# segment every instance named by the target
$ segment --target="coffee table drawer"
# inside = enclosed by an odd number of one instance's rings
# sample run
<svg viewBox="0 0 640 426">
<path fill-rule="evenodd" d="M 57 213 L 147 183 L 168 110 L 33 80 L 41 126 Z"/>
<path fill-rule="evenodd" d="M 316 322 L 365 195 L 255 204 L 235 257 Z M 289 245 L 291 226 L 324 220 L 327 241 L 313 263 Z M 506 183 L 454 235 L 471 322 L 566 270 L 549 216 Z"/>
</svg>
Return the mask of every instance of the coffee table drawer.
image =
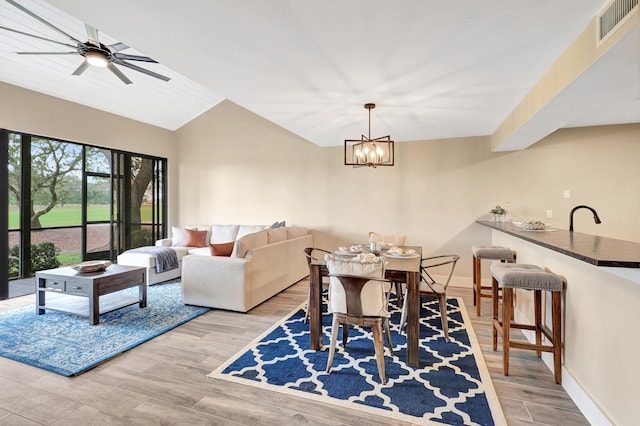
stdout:
<svg viewBox="0 0 640 426">
<path fill-rule="evenodd" d="M 64 289 L 65 281 L 61 279 L 46 279 L 45 282 L 44 288 L 48 290 L 53 290 L 61 292 L 64 292 Z"/>
<path fill-rule="evenodd" d="M 65 293 L 70 294 L 88 295 L 89 291 L 90 283 L 77 282 L 71 281 L 65 281 Z"/>
</svg>

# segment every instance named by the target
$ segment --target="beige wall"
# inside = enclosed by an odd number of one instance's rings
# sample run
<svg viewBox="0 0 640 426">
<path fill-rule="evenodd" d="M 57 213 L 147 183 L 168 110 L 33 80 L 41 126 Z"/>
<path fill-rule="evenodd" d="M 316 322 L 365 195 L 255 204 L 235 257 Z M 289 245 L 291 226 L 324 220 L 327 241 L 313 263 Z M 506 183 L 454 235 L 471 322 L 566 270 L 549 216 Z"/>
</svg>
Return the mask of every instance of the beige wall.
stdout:
<svg viewBox="0 0 640 426">
<path fill-rule="evenodd" d="M 473 223 L 480 218 L 489 218 L 488 212 L 495 204 L 511 202 L 514 219 L 541 219 L 567 230 L 569 209 L 583 203 L 597 208 L 604 223 L 596 226 L 588 211 L 579 211 L 575 218 L 575 230 L 640 242 L 640 224 L 636 217 L 640 209 L 640 175 L 635 164 L 640 156 L 640 124 L 560 130 L 527 150 L 507 153 L 491 153 L 489 137 L 405 142 L 396 144 L 396 167 L 354 168 L 343 166 L 342 147 L 320 148 L 227 100 L 175 132 L 148 125 L 6 84 L 0 83 L 0 127 L 8 129 L 165 157 L 169 158 L 169 218 L 172 225 L 207 223 L 269 223 L 286 219 L 288 224 L 308 226 L 316 231 L 316 245 L 329 248 L 341 243 L 365 240 L 368 231 L 408 234 L 407 244 L 423 245 L 425 254 L 453 252 L 463 256 L 458 272 L 460 285 L 469 285 L 469 246 L 490 241 L 490 231 Z M 543 219 L 546 209 L 553 209 L 554 219 Z M 565 189 L 571 190 L 571 199 L 561 198 Z"/>
<path fill-rule="evenodd" d="M 176 148 L 174 132 L 56 98 L 0 82 L 0 128 L 70 141 L 79 142 L 104 147 L 168 158 L 169 169 L 168 174 L 170 180 L 169 189 L 169 216 L 173 216 L 175 209 L 170 196 L 178 192 L 176 180 L 172 179 L 176 163 L 174 160 Z"/>
<path fill-rule="evenodd" d="M 575 214 L 575 230 L 640 242 L 640 225 L 635 218 L 640 210 L 640 175 L 635 164 L 640 155 L 640 125 L 612 126 L 562 130 L 526 150 L 508 153 L 491 153 L 489 137 L 407 142 L 396 144 L 396 167 L 356 168 L 344 167 L 341 147 L 319 148 L 230 102 L 224 102 L 176 132 L 180 144 L 179 165 L 179 225 L 203 223 L 269 223 L 284 219 L 289 224 L 308 226 L 317 231 L 317 245 L 329 248 L 338 243 L 364 241 L 369 230 L 408 234 L 407 244 L 423 245 L 425 254 L 453 252 L 463 255 L 456 283 L 468 286 L 471 272 L 469 253 L 471 244 L 490 242 L 490 231 L 473 222 L 489 218 L 488 211 L 497 204 L 511 203 L 514 219 L 547 221 L 560 228 L 568 229 L 568 213 L 573 206 L 585 203 L 597 209 L 604 223 L 597 226 L 586 209 Z M 547 208 L 553 211 L 554 219 L 544 219 Z M 564 189 L 571 190 L 571 199 L 563 199 Z"/>
</svg>

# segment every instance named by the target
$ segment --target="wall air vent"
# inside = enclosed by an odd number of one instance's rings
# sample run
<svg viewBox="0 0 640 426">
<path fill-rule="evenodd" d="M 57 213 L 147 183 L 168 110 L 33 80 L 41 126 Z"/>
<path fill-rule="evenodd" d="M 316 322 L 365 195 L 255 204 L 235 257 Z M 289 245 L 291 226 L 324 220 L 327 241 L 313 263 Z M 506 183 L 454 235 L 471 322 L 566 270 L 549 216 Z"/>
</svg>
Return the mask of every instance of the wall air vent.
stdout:
<svg viewBox="0 0 640 426">
<path fill-rule="evenodd" d="M 616 28 L 620 25 L 638 8 L 639 0 L 612 0 L 607 3 L 597 15 L 598 25 L 598 44 L 602 43 Z"/>
</svg>

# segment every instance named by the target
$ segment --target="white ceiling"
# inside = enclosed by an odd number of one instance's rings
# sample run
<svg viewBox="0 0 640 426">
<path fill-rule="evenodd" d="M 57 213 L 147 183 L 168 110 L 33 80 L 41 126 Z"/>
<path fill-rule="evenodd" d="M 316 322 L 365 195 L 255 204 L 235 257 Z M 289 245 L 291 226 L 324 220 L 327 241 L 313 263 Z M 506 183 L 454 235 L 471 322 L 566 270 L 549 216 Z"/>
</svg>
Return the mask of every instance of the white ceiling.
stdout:
<svg viewBox="0 0 640 426">
<path fill-rule="evenodd" d="M 104 44 L 120 41 L 136 48 L 124 52 L 149 55 L 161 63 L 152 70 L 173 77 L 169 84 L 127 69 L 123 71 L 135 82 L 127 87 L 106 69 L 89 69 L 81 76 L 69 76 L 82 60 L 74 56 L 18 56 L 15 49 L 54 51 L 57 46 L 0 30 L 0 80 L 170 129 L 176 129 L 226 98 L 318 145 L 334 146 L 367 132 L 367 113 L 362 104 L 374 101 L 378 106 L 372 113 L 372 137 L 389 134 L 397 141 L 491 135 L 603 6 L 605 0 L 439 0 L 330 0 L 313 2 L 297 0 L 191 0 L 185 3 L 166 0 L 112 0 L 103 3 L 80 0 L 15 0 L 85 41 L 83 20 L 100 30 Z M 560 127 L 640 122 L 640 35 L 630 36 L 604 56 L 523 127 L 517 147 L 525 147 Z M 60 39 L 57 34 L 0 0 L 1 25 Z"/>
</svg>

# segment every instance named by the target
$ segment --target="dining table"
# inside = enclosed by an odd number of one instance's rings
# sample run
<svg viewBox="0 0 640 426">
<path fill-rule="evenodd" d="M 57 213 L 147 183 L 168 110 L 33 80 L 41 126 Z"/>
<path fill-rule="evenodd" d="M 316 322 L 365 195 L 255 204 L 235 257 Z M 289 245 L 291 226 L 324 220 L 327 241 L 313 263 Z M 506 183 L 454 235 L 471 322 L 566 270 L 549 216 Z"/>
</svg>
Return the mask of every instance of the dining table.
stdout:
<svg viewBox="0 0 640 426">
<path fill-rule="evenodd" d="M 407 310 L 407 323 L 406 330 L 407 340 L 406 363 L 412 367 L 419 367 L 419 327 L 420 305 L 419 287 L 420 279 L 420 269 L 422 257 L 422 246 L 402 246 L 402 248 L 413 250 L 415 254 L 404 256 L 397 255 L 384 249 L 380 254 L 385 260 L 385 278 L 391 281 L 405 283 L 407 288 L 406 296 Z M 309 302 L 310 350 L 322 350 L 323 337 L 322 322 L 322 278 L 329 275 L 324 258 L 310 261 L 310 291 Z M 336 250 L 335 256 L 350 257 Z"/>
</svg>

